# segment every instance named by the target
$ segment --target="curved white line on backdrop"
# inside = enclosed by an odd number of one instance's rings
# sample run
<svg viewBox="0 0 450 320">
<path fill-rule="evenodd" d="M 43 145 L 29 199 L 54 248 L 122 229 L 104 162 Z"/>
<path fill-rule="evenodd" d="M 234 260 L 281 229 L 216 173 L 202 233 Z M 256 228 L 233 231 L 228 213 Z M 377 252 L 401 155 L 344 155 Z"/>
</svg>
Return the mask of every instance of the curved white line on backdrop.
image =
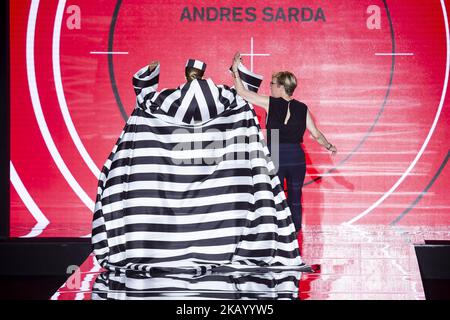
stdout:
<svg viewBox="0 0 450 320">
<path fill-rule="evenodd" d="M 44 117 L 40 100 L 37 87 L 35 70 L 34 65 L 34 48 L 35 30 L 37 14 L 39 4 L 39 0 L 33 0 L 31 4 L 27 27 L 26 52 L 27 77 L 30 93 L 32 103 L 36 119 L 38 123 L 40 131 L 47 147 L 56 165 L 68 183 L 75 193 L 88 208 L 92 213 L 94 210 L 94 202 L 81 187 L 71 173 L 61 156 L 53 140 Z"/>
<path fill-rule="evenodd" d="M 66 0 L 60 0 L 58 4 L 55 20 L 53 33 L 52 54 L 53 73 L 54 75 L 55 86 L 61 112 L 70 135 L 77 149 L 84 161 L 97 179 L 99 178 L 101 172 L 92 159 L 83 144 L 77 132 L 68 109 L 67 103 L 65 98 L 62 81 L 60 65 L 60 40 L 62 20 L 66 2 Z"/>
<path fill-rule="evenodd" d="M 33 227 L 29 233 L 23 236 L 20 236 L 20 238 L 30 238 L 37 237 L 45 230 L 48 225 L 49 224 L 42 224 L 38 222 L 37 222 L 35 226 Z"/>
<path fill-rule="evenodd" d="M 440 1 L 445 23 L 446 37 L 446 65 L 445 78 L 440 103 L 433 122 L 429 132 L 421 148 L 415 158 L 407 169 L 396 183 L 379 199 L 367 209 L 363 212 L 358 215 L 347 222 L 342 223 L 345 224 L 351 224 L 359 220 L 365 216 L 384 201 L 388 197 L 393 193 L 409 174 L 415 166 L 427 147 L 430 140 L 436 128 L 444 103 L 446 95 L 448 85 L 449 73 L 450 52 L 449 41 L 449 30 L 448 19 L 445 5 L 444 0 Z"/>
<path fill-rule="evenodd" d="M 33 228 L 27 235 L 21 236 L 21 238 L 35 237 L 41 234 L 50 222 L 40 209 L 31 196 L 24 185 L 14 166 L 12 161 L 10 161 L 10 180 L 12 183 L 14 188 L 25 205 L 28 210 L 36 221 L 37 223 Z"/>
</svg>

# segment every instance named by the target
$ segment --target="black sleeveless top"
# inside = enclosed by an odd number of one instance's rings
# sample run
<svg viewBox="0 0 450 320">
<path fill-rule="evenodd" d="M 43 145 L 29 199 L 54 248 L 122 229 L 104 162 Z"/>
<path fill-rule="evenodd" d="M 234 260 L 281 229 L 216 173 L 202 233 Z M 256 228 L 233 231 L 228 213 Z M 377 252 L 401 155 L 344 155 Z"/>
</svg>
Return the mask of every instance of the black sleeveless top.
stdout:
<svg viewBox="0 0 450 320">
<path fill-rule="evenodd" d="M 275 134 L 277 134 L 270 129 L 279 129 L 279 143 L 294 143 L 298 144 L 303 142 L 303 136 L 306 129 L 307 105 L 294 99 L 289 102 L 282 98 L 275 98 L 271 96 L 269 98 L 269 105 L 266 124 L 267 132 L 267 143 L 271 144 L 271 132 L 274 136 L 274 141 L 276 141 Z M 290 116 L 286 125 L 284 123 L 287 113 L 289 103 Z"/>
</svg>

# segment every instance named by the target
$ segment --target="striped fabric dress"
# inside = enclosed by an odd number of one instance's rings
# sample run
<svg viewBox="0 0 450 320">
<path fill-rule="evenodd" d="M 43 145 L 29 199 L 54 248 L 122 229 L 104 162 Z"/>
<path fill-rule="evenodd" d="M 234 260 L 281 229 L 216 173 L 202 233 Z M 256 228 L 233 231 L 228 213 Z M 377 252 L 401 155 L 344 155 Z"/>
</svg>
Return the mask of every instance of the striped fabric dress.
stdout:
<svg viewBox="0 0 450 320">
<path fill-rule="evenodd" d="M 210 79 L 190 81 L 175 89 L 157 90 L 160 69 L 159 65 L 152 70 L 145 66 L 134 75 L 133 84 L 137 96 L 136 105 L 102 170 L 99 181 L 92 227 L 92 243 L 95 256 L 100 265 L 109 270 L 120 272 L 130 270 L 145 272 L 156 270 L 171 272 L 182 272 L 196 270 L 245 270 L 268 268 L 304 270 L 307 266 L 302 262 L 289 207 L 279 181 L 253 106 L 237 95 L 235 89 L 216 84 Z M 247 70 L 241 63 L 239 70 L 245 86 L 256 92 L 263 78 Z"/>
</svg>

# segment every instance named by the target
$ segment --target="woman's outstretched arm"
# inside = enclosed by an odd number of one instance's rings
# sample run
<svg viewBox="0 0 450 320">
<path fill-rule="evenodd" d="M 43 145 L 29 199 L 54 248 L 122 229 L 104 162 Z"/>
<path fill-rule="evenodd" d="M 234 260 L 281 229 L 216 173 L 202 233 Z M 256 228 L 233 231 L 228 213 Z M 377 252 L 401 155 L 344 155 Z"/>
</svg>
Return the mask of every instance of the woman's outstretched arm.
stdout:
<svg viewBox="0 0 450 320">
<path fill-rule="evenodd" d="M 309 110 L 307 110 L 307 113 L 306 126 L 311 135 L 320 145 L 324 146 L 327 150 L 331 151 L 333 155 L 336 154 L 337 150 L 335 146 L 329 142 L 323 134 L 316 126 L 312 117 Z"/>
<path fill-rule="evenodd" d="M 242 98 L 255 105 L 263 107 L 267 113 L 269 105 L 269 97 L 267 96 L 260 95 L 255 92 L 249 90 L 245 88 L 239 76 L 238 67 L 241 60 L 239 52 L 237 52 L 233 58 L 232 67 L 233 76 L 234 80 L 234 85 L 237 92 Z"/>
</svg>

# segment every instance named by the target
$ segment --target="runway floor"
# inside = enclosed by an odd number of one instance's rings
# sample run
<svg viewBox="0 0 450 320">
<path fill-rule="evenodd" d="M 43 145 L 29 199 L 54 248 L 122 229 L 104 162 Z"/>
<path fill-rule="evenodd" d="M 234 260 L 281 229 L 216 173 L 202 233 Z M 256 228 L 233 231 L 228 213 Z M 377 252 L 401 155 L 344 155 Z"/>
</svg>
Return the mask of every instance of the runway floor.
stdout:
<svg viewBox="0 0 450 320">
<path fill-rule="evenodd" d="M 269 299 L 334 300 L 352 299 L 359 300 L 421 300 L 425 299 L 418 263 L 414 248 L 414 244 L 424 244 L 425 240 L 450 240 L 450 228 L 446 226 L 432 227 L 327 225 L 320 226 L 305 226 L 303 232 L 299 234 L 299 242 L 304 262 L 312 266 L 315 272 L 275 272 L 255 274 L 245 273 L 161 276 L 129 275 L 120 276 L 107 273 L 96 264 L 92 254 L 80 267 L 79 272 L 73 273 L 50 299 L 54 300 L 125 299 Z"/>
</svg>

